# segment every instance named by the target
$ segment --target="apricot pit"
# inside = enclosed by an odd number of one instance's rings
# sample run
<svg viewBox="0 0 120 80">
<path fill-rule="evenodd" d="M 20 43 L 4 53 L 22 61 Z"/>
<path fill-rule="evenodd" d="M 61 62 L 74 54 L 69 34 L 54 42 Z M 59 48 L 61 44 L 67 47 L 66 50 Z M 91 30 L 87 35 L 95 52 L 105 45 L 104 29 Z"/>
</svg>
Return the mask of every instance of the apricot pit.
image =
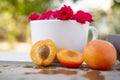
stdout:
<svg viewBox="0 0 120 80">
<path fill-rule="evenodd" d="M 43 46 L 41 47 L 40 47 L 38 51 L 39 57 L 43 58 L 41 59 L 46 59 L 48 56 L 50 52 L 49 48 L 47 46 Z"/>
</svg>

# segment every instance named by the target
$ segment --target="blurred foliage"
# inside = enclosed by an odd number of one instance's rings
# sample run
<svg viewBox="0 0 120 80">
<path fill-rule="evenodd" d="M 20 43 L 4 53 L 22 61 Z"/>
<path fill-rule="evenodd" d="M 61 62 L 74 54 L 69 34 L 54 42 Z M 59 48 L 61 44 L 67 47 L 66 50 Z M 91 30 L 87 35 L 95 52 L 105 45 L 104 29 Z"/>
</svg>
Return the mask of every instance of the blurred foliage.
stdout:
<svg viewBox="0 0 120 80">
<path fill-rule="evenodd" d="M 120 0 L 114 0 L 114 5 L 112 7 L 113 9 L 119 11 L 120 9 Z"/>
<path fill-rule="evenodd" d="M 51 8 L 51 4 L 53 6 L 51 3 L 55 0 L 0 0 L 0 18 L 1 16 L 0 23 L 0 39 L 4 39 L 10 41 L 16 41 L 14 40 L 22 41 L 26 41 L 30 34 L 29 33 L 30 29 L 29 31 L 28 22 L 27 17 L 33 12 L 35 12 L 40 13 L 45 11 Z"/>
<path fill-rule="evenodd" d="M 0 0 L 0 6 L 1 12 L 7 12 L 13 15 L 18 15 L 16 16 L 23 15 L 28 15 L 32 12 L 36 12 L 37 11 L 39 13 L 43 12 L 50 8 L 51 3 L 50 5 L 51 1 L 54 1 L 52 0 Z"/>
<path fill-rule="evenodd" d="M 99 28 L 100 27 L 99 24 L 102 23 L 103 18 L 106 22 L 106 25 L 105 25 L 108 29 L 109 27 L 109 33 L 107 34 L 102 34 L 101 36 L 99 32 L 99 39 L 106 39 L 106 36 L 109 34 L 120 34 L 120 0 L 113 0 L 113 4 L 110 10 L 106 11 L 100 10 L 94 10 L 90 12 L 93 14 L 95 22 L 91 25 L 97 26 L 95 27 Z M 92 36 L 91 32 L 90 31 L 90 36 Z"/>
<path fill-rule="evenodd" d="M 40 13 L 48 10 L 49 9 L 53 9 L 57 7 L 55 4 L 59 3 L 65 0 L 0 0 L 0 19 L 1 17 L 0 22 L 0 40 L 7 40 L 12 42 L 13 41 L 26 41 L 30 39 L 30 34 L 29 23 L 27 19 L 28 16 L 33 12 L 35 12 Z M 119 23 L 120 19 L 120 0 L 114 0 L 114 3 L 110 10 L 111 11 L 105 11 L 107 12 L 100 10 L 95 10 L 91 11 L 94 17 L 95 21 L 92 25 L 96 26 L 100 23 L 101 23 L 102 18 L 105 17 L 107 21 L 109 28 L 111 28 L 111 31 L 109 32 L 113 33 L 120 34 L 120 21 Z M 105 39 L 105 37 L 104 36 L 100 36 L 101 39 Z M 75 3 L 80 0 L 73 0 Z M 90 33 L 91 35 L 91 32 Z"/>
</svg>

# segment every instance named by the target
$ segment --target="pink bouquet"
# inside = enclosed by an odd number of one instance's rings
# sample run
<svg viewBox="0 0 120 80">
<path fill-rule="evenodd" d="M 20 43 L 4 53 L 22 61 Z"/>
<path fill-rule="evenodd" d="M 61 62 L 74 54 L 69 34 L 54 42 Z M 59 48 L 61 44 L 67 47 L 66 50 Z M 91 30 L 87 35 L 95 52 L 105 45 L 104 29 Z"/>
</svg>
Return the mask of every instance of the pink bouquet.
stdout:
<svg viewBox="0 0 120 80">
<path fill-rule="evenodd" d="M 68 6 L 64 5 L 61 9 L 54 11 L 50 10 L 41 14 L 42 15 L 39 15 L 36 13 L 31 14 L 28 19 L 31 20 L 57 20 L 55 19 L 62 20 L 75 20 L 80 23 L 83 24 L 87 23 L 85 22 L 91 22 L 89 23 L 93 22 L 93 19 L 91 14 L 87 12 L 85 12 L 81 10 L 80 10 L 75 13 L 73 11 L 70 6 Z"/>
</svg>

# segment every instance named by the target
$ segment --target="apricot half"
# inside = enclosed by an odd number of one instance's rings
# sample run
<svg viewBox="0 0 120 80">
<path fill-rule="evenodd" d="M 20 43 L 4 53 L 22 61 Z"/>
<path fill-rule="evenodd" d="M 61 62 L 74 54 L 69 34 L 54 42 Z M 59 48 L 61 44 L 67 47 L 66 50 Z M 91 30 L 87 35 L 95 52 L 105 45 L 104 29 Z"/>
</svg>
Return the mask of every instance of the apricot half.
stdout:
<svg viewBox="0 0 120 80">
<path fill-rule="evenodd" d="M 57 58 L 60 63 L 64 66 L 67 67 L 72 67 L 70 68 L 74 67 L 72 68 L 77 67 L 78 67 L 82 64 L 83 60 L 83 58 L 82 54 L 76 51 L 72 51 L 64 48 L 61 48 L 61 49 L 57 51 Z"/>
<path fill-rule="evenodd" d="M 105 70 L 111 69 L 115 64 L 117 59 L 117 55 L 115 47 L 109 42 L 104 40 L 92 40 L 94 41 L 90 41 L 86 46 L 84 50 L 83 57 L 84 55 L 84 60 L 88 66 L 94 69 Z"/>
<path fill-rule="evenodd" d="M 38 66 L 47 66 L 51 64 L 55 58 L 56 54 L 56 47 L 53 41 L 51 40 L 42 40 L 37 42 L 32 46 L 30 55 L 33 62 L 35 64 Z"/>
</svg>

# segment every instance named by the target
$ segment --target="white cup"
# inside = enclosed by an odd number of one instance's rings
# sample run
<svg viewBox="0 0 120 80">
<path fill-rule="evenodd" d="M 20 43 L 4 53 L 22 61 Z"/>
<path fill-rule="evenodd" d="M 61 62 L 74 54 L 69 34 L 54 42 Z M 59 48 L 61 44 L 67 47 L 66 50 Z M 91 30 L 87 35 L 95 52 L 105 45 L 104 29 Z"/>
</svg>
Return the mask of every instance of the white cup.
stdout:
<svg viewBox="0 0 120 80">
<path fill-rule="evenodd" d="M 89 26 L 89 25 L 88 21 L 86 24 L 81 24 L 77 22 L 74 20 L 68 20 L 64 21 L 58 20 L 33 20 L 35 21 L 30 21 L 31 32 L 32 44 L 33 44 L 38 41 L 40 40 L 44 40 L 49 39 L 53 40 L 57 47 L 57 49 L 61 48 L 65 48 L 76 51 L 82 52 L 84 48 L 88 41 L 88 31 L 91 30 L 93 34 L 92 40 L 97 39 L 98 35 L 95 27 L 93 27 Z"/>
</svg>

